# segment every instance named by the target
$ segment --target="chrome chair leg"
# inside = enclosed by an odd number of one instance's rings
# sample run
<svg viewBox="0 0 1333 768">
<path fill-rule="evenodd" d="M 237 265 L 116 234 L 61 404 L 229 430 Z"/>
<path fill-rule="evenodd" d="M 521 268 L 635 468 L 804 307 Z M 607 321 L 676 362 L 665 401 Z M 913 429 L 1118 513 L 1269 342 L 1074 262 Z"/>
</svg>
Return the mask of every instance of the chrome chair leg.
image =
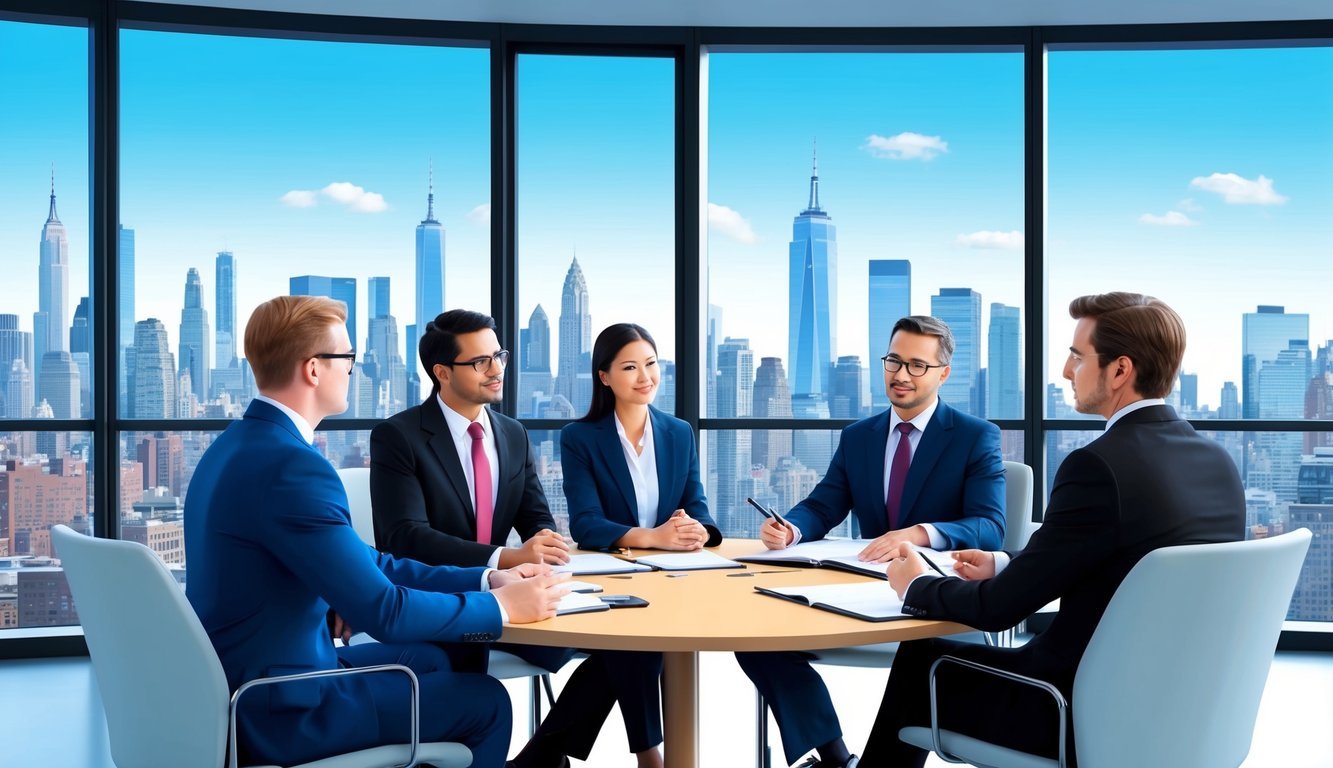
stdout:
<svg viewBox="0 0 1333 768">
<path fill-rule="evenodd" d="M 755 692 L 756 702 L 756 768 L 771 768 L 771 752 L 768 737 L 768 711 L 766 700 L 757 688 Z"/>
<path fill-rule="evenodd" d="M 542 718 L 542 695 L 543 683 L 549 689 L 550 684 L 549 675 L 529 676 L 529 737 L 534 736 Z"/>
</svg>

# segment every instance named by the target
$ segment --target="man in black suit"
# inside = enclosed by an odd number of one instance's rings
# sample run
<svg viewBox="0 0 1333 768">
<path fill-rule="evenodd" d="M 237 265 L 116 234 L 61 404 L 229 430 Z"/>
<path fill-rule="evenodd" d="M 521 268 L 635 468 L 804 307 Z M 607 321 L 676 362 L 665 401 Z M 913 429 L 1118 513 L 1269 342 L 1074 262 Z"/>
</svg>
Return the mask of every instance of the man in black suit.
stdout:
<svg viewBox="0 0 1333 768">
<path fill-rule="evenodd" d="M 954 554 L 960 579 L 933 577 L 920 558 L 903 546 L 888 570 L 890 585 L 904 599 L 905 611 L 924 618 L 953 620 L 987 631 L 1007 630 L 1056 597 L 1062 606 L 1048 629 L 1019 649 L 992 648 L 939 639 L 904 643 L 898 653 L 862 762 L 877 766 L 922 766 L 928 754 L 897 739 L 900 727 L 929 724 L 929 667 L 941 655 L 953 655 L 1051 682 L 1072 702 L 1073 680 L 1082 654 L 1116 588 L 1141 557 L 1158 547 L 1239 540 L 1244 536 L 1245 497 L 1236 468 L 1221 446 L 1198 434 L 1165 403 L 1183 359 L 1186 329 L 1178 315 L 1160 300 L 1138 294 L 1112 293 L 1081 297 L 1070 303 L 1070 315 L 1078 321 L 1063 376 L 1071 381 L 1077 410 L 1107 417 L 1106 431 L 1089 445 L 1070 454 L 1058 469 L 1043 522 L 1024 550 L 1014 554 L 966 550 Z M 1055 758 L 1059 724 L 1053 702 L 1043 691 L 947 664 L 937 674 L 940 726 L 1015 749 Z"/>
</svg>

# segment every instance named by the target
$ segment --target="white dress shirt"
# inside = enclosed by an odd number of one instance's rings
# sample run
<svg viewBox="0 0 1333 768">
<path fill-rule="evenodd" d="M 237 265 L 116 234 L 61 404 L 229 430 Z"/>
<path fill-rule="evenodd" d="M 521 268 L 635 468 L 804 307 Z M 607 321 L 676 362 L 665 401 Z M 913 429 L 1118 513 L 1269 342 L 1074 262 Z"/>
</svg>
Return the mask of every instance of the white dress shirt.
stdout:
<svg viewBox="0 0 1333 768">
<path fill-rule="evenodd" d="M 441 409 L 448 427 L 465 476 L 470 500 L 475 500 L 475 481 L 472 463 L 472 439 L 467 430 L 472 422 L 464 416 L 451 409 L 437 394 L 436 400 Z M 490 467 L 491 483 L 491 504 L 494 511 L 499 481 L 499 462 L 495 436 L 486 408 L 482 407 L 476 421 L 482 426 L 483 432 L 482 445 Z M 491 568 L 497 568 L 501 547 L 492 552 L 487 564 Z"/>
<path fill-rule="evenodd" d="M 637 445 L 633 445 L 627 436 L 624 426 L 617 415 L 613 415 L 618 436 L 625 456 L 637 503 L 637 516 L 640 528 L 652 528 L 656 526 L 657 509 L 660 495 L 655 457 L 655 446 L 651 418 L 646 418 L 644 432 Z"/>
<path fill-rule="evenodd" d="M 264 402 L 280 410 L 293 422 L 304 440 L 309 445 L 313 445 L 314 439 L 314 429 L 299 413 L 281 402 L 261 394 L 253 399 Z"/>
</svg>

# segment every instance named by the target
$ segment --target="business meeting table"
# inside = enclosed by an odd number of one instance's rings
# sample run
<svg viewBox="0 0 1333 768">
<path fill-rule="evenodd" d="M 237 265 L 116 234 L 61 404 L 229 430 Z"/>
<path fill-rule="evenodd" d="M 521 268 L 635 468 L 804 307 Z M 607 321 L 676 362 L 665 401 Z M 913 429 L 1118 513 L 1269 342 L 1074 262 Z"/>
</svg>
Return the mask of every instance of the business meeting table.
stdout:
<svg viewBox="0 0 1333 768">
<path fill-rule="evenodd" d="M 906 619 L 883 622 L 868 622 L 760 594 L 753 587 L 801 586 L 866 581 L 867 577 L 827 568 L 792 567 L 782 563 L 749 564 L 746 568 L 575 577 L 602 586 L 606 595 L 627 594 L 645 598 L 650 606 L 565 615 L 533 624 L 505 626 L 501 640 L 512 643 L 590 649 L 657 651 L 664 652 L 664 757 L 667 768 L 698 768 L 699 651 L 748 651 L 813 650 L 934 637 L 969 631 L 967 626 L 945 621 Z M 709 550 L 726 558 L 758 553 L 764 547 L 756 540 L 728 540 Z M 647 555 L 649 550 L 636 550 L 630 554 Z"/>
</svg>

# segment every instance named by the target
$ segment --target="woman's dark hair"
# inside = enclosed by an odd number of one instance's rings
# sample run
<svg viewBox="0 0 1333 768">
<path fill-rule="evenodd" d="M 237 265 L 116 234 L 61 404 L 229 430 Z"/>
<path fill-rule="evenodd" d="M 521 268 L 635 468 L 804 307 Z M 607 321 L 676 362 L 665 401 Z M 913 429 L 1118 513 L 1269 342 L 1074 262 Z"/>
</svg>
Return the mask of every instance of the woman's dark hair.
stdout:
<svg viewBox="0 0 1333 768">
<path fill-rule="evenodd" d="M 593 346 L 591 358 L 592 363 L 593 389 L 591 404 L 586 415 L 578 420 L 584 422 L 598 421 L 615 409 L 615 396 L 610 387 L 599 380 L 598 372 L 608 372 L 616 357 L 627 344 L 641 340 L 647 342 L 656 354 L 657 348 L 651 335 L 641 326 L 630 323 L 618 323 L 608 327 L 599 334 Z"/>
</svg>

